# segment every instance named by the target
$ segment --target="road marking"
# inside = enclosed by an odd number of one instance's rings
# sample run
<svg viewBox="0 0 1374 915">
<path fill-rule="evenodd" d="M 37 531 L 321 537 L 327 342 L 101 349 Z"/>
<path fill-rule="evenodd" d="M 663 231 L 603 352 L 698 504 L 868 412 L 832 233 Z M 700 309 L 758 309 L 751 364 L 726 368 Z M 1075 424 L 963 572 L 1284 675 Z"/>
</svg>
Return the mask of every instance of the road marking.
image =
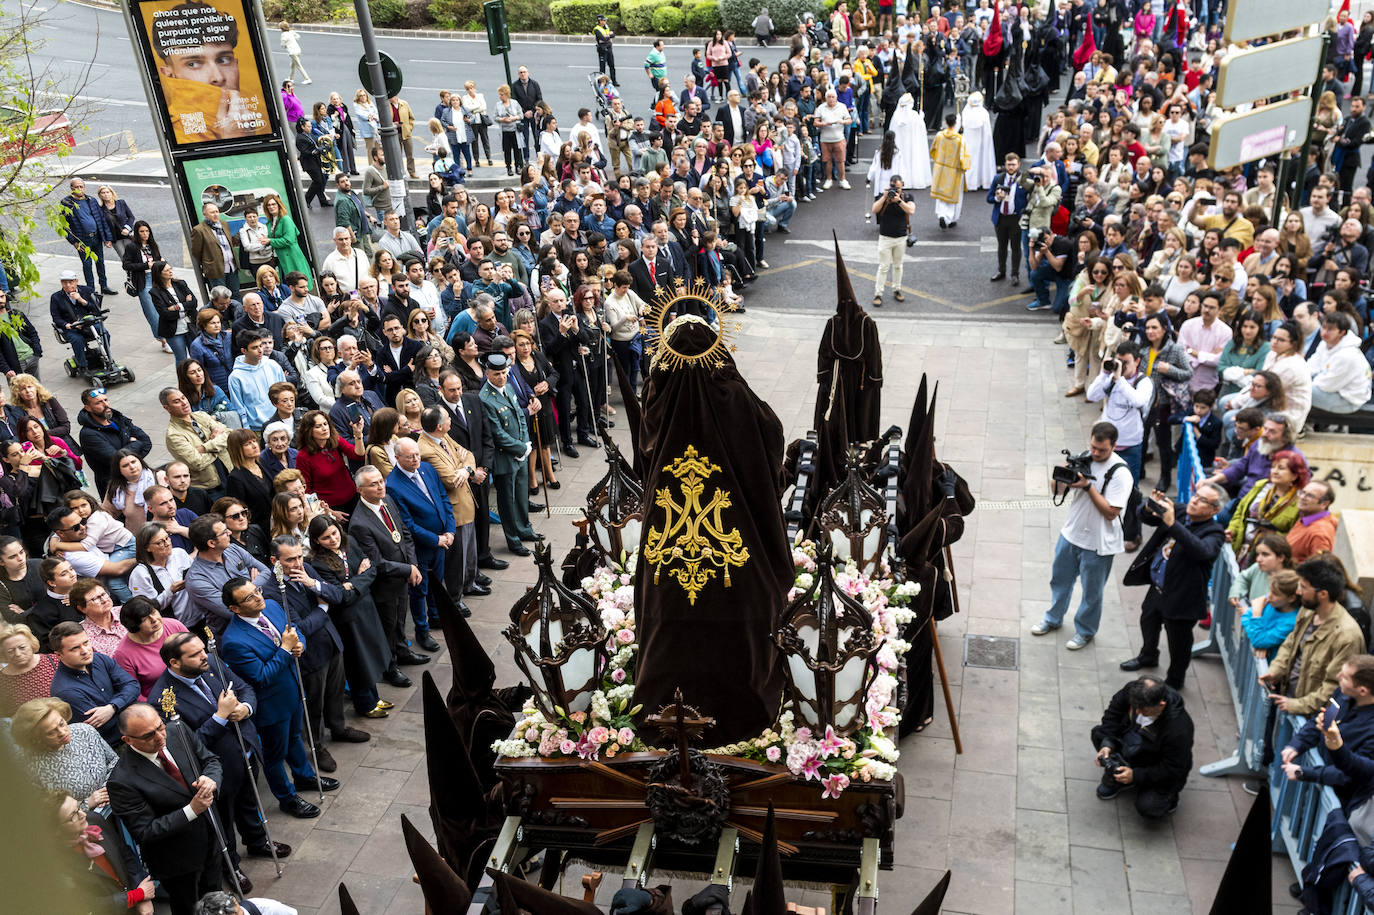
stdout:
<svg viewBox="0 0 1374 915">
<path fill-rule="evenodd" d="M 461 65 L 474 65 L 474 61 L 462 60 L 434 59 L 417 58 L 408 58 L 406 62 L 414 62 Z"/>
</svg>

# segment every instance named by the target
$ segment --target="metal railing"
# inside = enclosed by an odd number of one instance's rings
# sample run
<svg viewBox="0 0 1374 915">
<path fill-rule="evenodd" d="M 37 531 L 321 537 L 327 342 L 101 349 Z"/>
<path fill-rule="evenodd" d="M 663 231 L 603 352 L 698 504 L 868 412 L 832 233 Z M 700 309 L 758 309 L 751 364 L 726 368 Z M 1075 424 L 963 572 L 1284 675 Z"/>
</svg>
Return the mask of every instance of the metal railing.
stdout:
<svg viewBox="0 0 1374 915">
<path fill-rule="evenodd" d="M 1290 781 L 1279 764 L 1265 764 L 1268 748 L 1285 746 L 1307 719 L 1279 712 L 1270 734 L 1271 702 L 1259 678 L 1268 672 L 1268 660 L 1256 655 L 1240 623 L 1240 615 L 1249 608 L 1232 606 L 1229 593 L 1239 571 L 1233 550 L 1223 549 L 1214 564 L 1209 584 L 1209 599 L 1212 622 L 1206 638 L 1193 645 L 1192 656 L 1219 655 L 1226 673 L 1237 724 L 1237 743 L 1232 755 L 1199 768 L 1203 776 L 1241 775 L 1261 781 L 1268 789 L 1273 804 L 1272 843 L 1273 852 L 1286 854 L 1296 875 L 1308 862 L 1328 814 L 1340 804 L 1333 790 L 1316 782 Z M 1206 476 L 1197 455 L 1195 431 L 1184 423 L 1177 470 L 1180 500 L 1187 501 L 1194 486 Z M 1344 880 L 1337 891 L 1332 910 L 1335 915 L 1360 915 L 1366 909 Z M 1301 765 L 1323 765 L 1320 748 L 1313 748 L 1296 759 Z"/>
</svg>

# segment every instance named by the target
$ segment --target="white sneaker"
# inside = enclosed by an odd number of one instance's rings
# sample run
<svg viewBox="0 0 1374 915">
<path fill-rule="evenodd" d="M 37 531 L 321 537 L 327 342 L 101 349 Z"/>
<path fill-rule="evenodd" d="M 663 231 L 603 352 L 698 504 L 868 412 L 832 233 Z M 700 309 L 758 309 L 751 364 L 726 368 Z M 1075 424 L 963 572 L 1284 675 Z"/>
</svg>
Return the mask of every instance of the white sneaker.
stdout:
<svg viewBox="0 0 1374 915">
<path fill-rule="evenodd" d="M 769 269 L 770 266 L 766 260 L 761 259 L 758 263 L 758 266 L 764 269 Z"/>
<path fill-rule="evenodd" d="M 808 201 L 813 201 L 817 199 L 815 194 L 813 193 L 806 196 L 805 199 Z"/>
<path fill-rule="evenodd" d="M 305 85 L 311 85 L 313 81 L 309 79 L 305 79 L 302 81 L 304 86 Z"/>
<path fill-rule="evenodd" d="M 830 189 L 833 185 L 833 179 L 829 178 L 828 177 L 822 186 L 823 189 Z"/>
<path fill-rule="evenodd" d="M 1031 631 L 1032 635 L 1037 636 L 1042 636 L 1052 631 L 1057 630 L 1060 626 L 1052 626 L 1042 620 L 1032 626 Z"/>
<path fill-rule="evenodd" d="M 850 183 L 846 180 L 842 179 L 840 183 L 840 188 L 847 190 L 851 189 Z"/>
<path fill-rule="evenodd" d="M 1081 635 L 1075 634 L 1066 642 L 1065 647 L 1068 651 L 1076 651 L 1085 647 L 1091 639 L 1084 639 Z"/>
</svg>

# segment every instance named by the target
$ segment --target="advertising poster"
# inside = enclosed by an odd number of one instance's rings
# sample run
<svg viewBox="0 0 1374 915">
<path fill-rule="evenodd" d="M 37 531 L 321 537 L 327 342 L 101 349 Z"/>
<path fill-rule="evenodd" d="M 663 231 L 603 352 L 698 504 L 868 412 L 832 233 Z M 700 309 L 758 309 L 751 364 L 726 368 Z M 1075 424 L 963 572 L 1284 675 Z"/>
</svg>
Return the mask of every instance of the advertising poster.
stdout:
<svg viewBox="0 0 1374 915">
<path fill-rule="evenodd" d="M 257 209 L 265 240 L 266 224 L 263 200 L 270 194 L 279 198 L 287 214 L 298 229 L 305 221 L 294 212 L 292 195 L 287 192 L 290 183 L 287 163 L 276 149 L 262 151 L 179 157 L 177 163 L 188 212 L 193 220 L 199 219 L 202 205 L 207 202 L 214 202 L 228 222 L 232 231 L 238 233 L 245 223 L 245 211 L 250 207 Z M 245 288 L 253 287 L 256 283 L 246 272 L 239 277 Z M 302 260 L 309 260 L 298 242 L 297 249 Z"/>
<path fill-rule="evenodd" d="M 170 145 L 175 148 L 217 141 L 229 141 L 274 136 L 277 100 L 266 83 L 261 47 L 256 43 L 251 8 L 240 0 L 134 0 L 133 13 L 154 92 L 166 119 Z"/>
</svg>

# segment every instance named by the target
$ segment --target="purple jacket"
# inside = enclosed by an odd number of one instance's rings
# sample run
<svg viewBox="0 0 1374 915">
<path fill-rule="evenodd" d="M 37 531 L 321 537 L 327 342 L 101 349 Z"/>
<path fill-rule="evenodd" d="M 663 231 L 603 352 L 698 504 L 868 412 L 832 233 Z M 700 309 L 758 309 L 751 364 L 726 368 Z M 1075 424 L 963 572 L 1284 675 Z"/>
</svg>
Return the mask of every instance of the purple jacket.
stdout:
<svg viewBox="0 0 1374 915">
<path fill-rule="evenodd" d="M 1222 472 L 1229 487 L 1239 484 L 1239 494 L 1245 494 L 1257 480 L 1268 478 L 1271 462 L 1271 456 L 1261 454 L 1257 445 L 1263 439 L 1257 439 L 1246 450 L 1242 457 L 1231 462 Z M 1301 455 L 1301 451 L 1293 444 L 1279 450 L 1290 450 Z"/>
<path fill-rule="evenodd" d="M 288 125 L 289 125 L 291 130 L 295 129 L 294 125 L 299 118 L 304 117 L 304 110 L 299 100 L 294 94 L 283 89 L 280 93 Z"/>
</svg>

